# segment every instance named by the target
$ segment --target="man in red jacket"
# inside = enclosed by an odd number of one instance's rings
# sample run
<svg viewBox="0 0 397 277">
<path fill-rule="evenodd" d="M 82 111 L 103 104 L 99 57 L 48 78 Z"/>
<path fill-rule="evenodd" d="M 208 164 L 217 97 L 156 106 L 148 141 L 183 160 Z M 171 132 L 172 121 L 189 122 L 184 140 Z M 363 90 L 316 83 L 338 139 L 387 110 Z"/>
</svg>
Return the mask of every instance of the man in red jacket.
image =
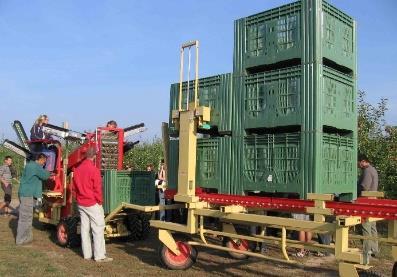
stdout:
<svg viewBox="0 0 397 277">
<path fill-rule="evenodd" d="M 76 199 L 80 215 L 81 223 L 81 233 L 82 247 L 84 259 L 91 259 L 94 257 L 95 261 L 100 262 L 109 262 L 113 260 L 112 258 L 106 257 L 105 241 L 104 236 L 105 221 L 104 220 L 104 213 L 102 205 L 102 181 L 99 169 L 95 167 L 94 160 L 96 155 L 96 151 L 94 147 L 87 149 L 86 158 L 74 171 L 74 187 L 76 194 Z M 91 231 L 93 238 L 93 246 L 91 242 Z M 92 251 L 92 245 L 94 249 Z"/>
</svg>

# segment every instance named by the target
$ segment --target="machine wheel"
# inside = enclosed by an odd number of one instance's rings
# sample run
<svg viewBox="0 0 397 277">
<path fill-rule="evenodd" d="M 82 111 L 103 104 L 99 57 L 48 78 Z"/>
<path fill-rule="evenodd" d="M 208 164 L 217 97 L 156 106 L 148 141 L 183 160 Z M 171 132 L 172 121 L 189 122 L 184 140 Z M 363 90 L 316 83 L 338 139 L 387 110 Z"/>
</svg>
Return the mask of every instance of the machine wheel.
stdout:
<svg viewBox="0 0 397 277">
<path fill-rule="evenodd" d="M 130 230 L 131 234 L 131 239 L 134 241 L 147 239 L 150 234 L 150 227 L 149 216 L 145 214 L 132 214 L 128 216 L 128 229 Z"/>
<path fill-rule="evenodd" d="M 397 262 L 395 262 L 393 268 L 392 273 L 392 277 L 397 277 Z"/>
<path fill-rule="evenodd" d="M 56 233 L 57 242 L 60 246 L 67 247 L 75 247 L 79 246 L 81 242 L 81 238 L 77 233 L 77 226 L 79 222 L 79 218 L 77 217 L 70 217 L 60 221 L 58 225 L 57 224 Z"/>
<path fill-rule="evenodd" d="M 226 237 L 224 237 L 223 244 L 227 247 L 233 249 L 245 251 L 249 251 L 250 250 L 250 246 L 248 241 L 243 239 L 237 239 L 235 242 L 233 239 Z M 229 255 L 235 259 L 242 260 L 247 259 L 250 257 L 247 255 L 230 251 L 229 254 Z"/>
<path fill-rule="evenodd" d="M 382 275 L 370 270 L 368 271 L 369 270 L 365 271 L 359 272 L 359 276 L 362 277 L 380 277 L 384 276 Z M 393 277 L 395 276 L 393 275 L 392 275 Z"/>
<path fill-rule="evenodd" d="M 174 270 L 184 270 L 189 268 L 196 262 L 197 256 L 197 250 L 189 244 L 179 241 L 176 242 L 181 255 L 176 255 L 167 247 L 163 243 L 159 248 L 159 257 L 161 262 L 166 268 Z"/>
</svg>

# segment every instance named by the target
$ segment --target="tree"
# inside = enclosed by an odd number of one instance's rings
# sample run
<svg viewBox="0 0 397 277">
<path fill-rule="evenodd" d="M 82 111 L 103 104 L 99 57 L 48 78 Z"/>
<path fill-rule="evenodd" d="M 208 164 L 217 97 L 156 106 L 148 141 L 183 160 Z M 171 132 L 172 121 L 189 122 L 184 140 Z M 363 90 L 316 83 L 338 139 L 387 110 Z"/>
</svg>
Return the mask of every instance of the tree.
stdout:
<svg viewBox="0 0 397 277">
<path fill-rule="evenodd" d="M 124 166 L 128 166 L 133 168 L 135 170 L 146 170 L 146 166 L 149 164 L 153 164 L 156 168 L 162 158 L 164 157 L 163 152 L 163 147 L 161 139 L 156 138 L 151 142 L 145 142 L 141 144 L 136 145 L 131 151 L 127 152 L 124 158 Z"/>
<path fill-rule="evenodd" d="M 362 91 L 359 91 L 358 100 L 358 149 L 359 153 L 366 154 L 371 162 L 376 168 L 379 174 L 380 190 L 384 190 L 387 196 L 395 198 L 397 195 L 397 128 L 386 125 L 385 114 L 387 110 L 387 99 L 382 98 L 378 104 L 372 105 L 365 100 L 366 93 Z"/>
</svg>

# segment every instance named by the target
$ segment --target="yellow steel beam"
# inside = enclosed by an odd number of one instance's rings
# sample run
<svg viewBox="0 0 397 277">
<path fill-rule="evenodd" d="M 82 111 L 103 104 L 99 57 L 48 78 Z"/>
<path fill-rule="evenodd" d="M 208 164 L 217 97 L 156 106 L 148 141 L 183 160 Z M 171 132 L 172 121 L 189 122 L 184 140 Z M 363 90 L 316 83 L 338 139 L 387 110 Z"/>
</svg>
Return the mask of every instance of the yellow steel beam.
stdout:
<svg viewBox="0 0 397 277">
<path fill-rule="evenodd" d="M 397 220 L 392 220 L 388 221 L 388 238 L 395 239 L 397 239 Z"/>
<path fill-rule="evenodd" d="M 144 206 L 126 203 L 123 203 L 123 208 L 127 209 L 131 209 L 144 212 L 153 212 L 163 210 L 171 210 L 176 209 L 185 208 L 185 205 L 183 204 L 175 204 L 167 205 L 149 206 Z"/>
<path fill-rule="evenodd" d="M 220 207 L 220 211 L 222 211 L 224 213 L 239 213 L 246 212 L 246 208 L 242 206 L 236 205 L 231 205 L 229 206 L 222 206 Z"/>
<path fill-rule="evenodd" d="M 316 200 L 329 201 L 333 201 L 334 199 L 334 195 L 332 194 L 321 194 L 311 193 L 307 193 L 307 199 L 312 200 Z"/>
<path fill-rule="evenodd" d="M 161 229 L 159 229 L 159 240 L 171 251 L 176 255 L 180 255 L 180 252 L 174 239 L 170 231 Z"/>
<path fill-rule="evenodd" d="M 205 237 L 204 232 L 205 234 L 204 223 L 204 217 L 202 216 L 200 216 L 200 223 L 199 232 L 201 240 L 206 244 L 208 244 Z"/>
<path fill-rule="evenodd" d="M 393 261 L 396 262 L 397 262 L 397 246 L 392 246 L 392 253 Z"/>
<path fill-rule="evenodd" d="M 284 227 L 282 227 L 282 232 L 281 243 L 280 245 L 282 253 L 285 259 L 288 261 L 290 260 L 287 253 L 286 248 L 287 244 L 286 246 L 286 228 Z"/>
<path fill-rule="evenodd" d="M 347 227 L 350 226 L 354 226 L 360 224 L 361 224 L 361 217 L 355 216 L 346 217 L 344 216 L 338 216 L 336 219 L 338 225 L 341 226 Z"/>
<path fill-rule="evenodd" d="M 339 262 L 339 276 L 342 277 L 359 277 L 359 276 L 356 269 L 355 265 L 350 263 L 345 263 L 341 262 L 340 264 Z"/>
<path fill-rule="evenodd" d="M 174 200 L 178 202 L 198 202 L 199 198 L 195 194 L 196 161 L 197 129 L 197 119 L 195 116 L 195 110 L 189 110 L 180 112 L 180 127 L 179 138 L 180 136 L 179 145 L 179 157 L 178 180 L 178 189 L 177 193 L 174 197 Z"/>
<path fill-rule="evenodd" d="M 397 246 L 397 239 L 388 238 L 376 237 L 367 236 L 357 235 L 349 235 L 349 239 L 356 240 L 375 240 L 377 241 L 386 243 L 391 244 L 396 244 Z"/>
<path fill-rule="evenodd" d="M 210 244 L 204 244 L 192 241 L 189 241 L 188 244 L 194 246 L 200 246 L 230 252 L 234 252 L 242 254 L 259 258 L 261 258 L 272 261 L 286 263 L 291 264 L 295 264 L 298 262 L 291 260 L 287 260 L 275 258 L 264 255 L 261 254 L 248 251 L 244 251 L 226 247 Z"/>
<path fill-rule="evenodd" d="M 119 213 L 123 208 L 124 207 L 124 203 L 121 204 L 115 209 L 105 217 L 105 223 L 106 223 Z"/>
<path fill-rule="evenodd" d="M 334 214 L 332 209 L 326 209 L 314 207 L 307 207 L 306 210 L 307 213 L 315 214 L 326 215 L 332 215 Z"/>
<path fill-rule="evenodd" d="M 299 228 L 300 230 L 313 231 L 335 231 L 335 224 L 300 220 L 270 216 L 250 214 L 236 213 L 224 213 L 220 211 L 207 209 L 198 209 L 194 211 L 197 215 L 201 215 L 205 216 L 218 218 L 228 220 L 234 220 L 234 221 L 249 225 L 274 225 L 283 226 L 287 228 Z"/>
<path fill-rule="evenodd" d="M 384 198 L 384 192 L 376 191 L 363 191 L 362 194 L 363 197 L 380 198 Z"/>
<path fill-rule="evenodd" d="M 171 222 L 166 222 L 158 220 L 150 220 L 150 226 L 154 228 L 161 229 L 163 229 L 173 231 L 184 233 L 186 233 L 193 234 L 197 232 L 197 230 L 194 230 L 194 232 L 191 232 L 187 225 L 180 224 Z"/>
</svg>

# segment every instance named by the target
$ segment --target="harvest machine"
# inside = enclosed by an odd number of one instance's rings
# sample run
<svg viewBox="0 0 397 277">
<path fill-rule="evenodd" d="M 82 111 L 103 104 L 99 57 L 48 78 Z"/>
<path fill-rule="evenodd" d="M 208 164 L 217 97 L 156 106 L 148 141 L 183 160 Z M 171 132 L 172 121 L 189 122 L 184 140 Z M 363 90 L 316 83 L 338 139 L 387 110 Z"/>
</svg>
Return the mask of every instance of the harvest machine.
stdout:
<svg viewBox="0 0 397 277">
<path fill-rule="evenodd" d="M 392 276 L 397 276 L 397 200 L 377 199 L 383 197 L 381 192 L 365 192 L 363 196 L 352 202 L 342 202 L 335 200 L 333 194 L 307 194 L 307 200 L 256 196 L 251 196 L 210 193 L 196 186 L 196 154 L 197 128 L 205 128 L 210 119 L 210 107 L 198 106 L 198 41 L 192 41 L 182 45 L 181 52 L 180 84 L 178 109 L 172 112 L 173 123 L 179 131 L 179 161 L 177 190 L 166 190 L 166 198 L 174 201 L 174 205 L 158 206 L 145 206 L 123 203 L 118 209 L 134 209 L 144 212 L 149 212 L 161 209 L 183 209 L 186 213 L 186 223 L 166 222 L 152 219 L 149 225 L 159 231 L 159 239 L 162 244 L 159 249 L 159 256 L 163 265 L 170 269 L 182 270 L 191 267 L 197 259 L 198 252 L 197 247 L 227 251 L 235 259 L 245 259 L 249 257 L 262 258 L 266 260 L 294 264 L 299 263 L 290 258 L 287 249 L 292 248 L 302 248 L 334 254 L 339 266 L 339 275 L 348 277 L 358 276 L 358 270 L 370 276 L 376 276 L 370 270 L 370 255 L 366 255 L 359 249 L 349 247 L 349 239 L 369 239 L 381 241 L 391 245 L 394 264 Z M 186 104 L 182 103 L 183 60 L 185 49 L 189 50 L 188 72 L 190 70 L 191 48 L 195 48 L 195 77 L 193 102 Z M 388 238 L 365 237 L 349 234 L 349 229 L 366 221 L 388 221 Z M 286 235 L 291 231 L 305 231 L 320 234 L 328 234 L 334 236 L 334 244 L 305 243 L 291 239 Z M 282 258 L 257 253 L 251 246 L 257 242 L 279 246 Z M 308 221 L 267 215 L 268 211 L 288 213 L 304 213 L 312 215 L 313 221 Z M 280 236 L 266 235 L 265 227 L 278 228 Z M 183 233 L 193 239 L 177 240 L 174 233 Z M 208 219 L 219 223 L 217 228 L 207 228 Z M 215 236 L 221 238 L 222 244 L 214 244 L 211 239 Z M 247 231 L 253 228 L 259 227 L 260 233 Z M 189 95 L 185 99 L 191 99 Z"/>
<path fill-rule="evenodd" d="M 63 246 L 72 246 L 78 244 L 80 239 L 78 233 L 79 217 L 73 197 L 73 188 L 72 184 L 74 168 L 84 159 L 86 150 L 93 145 L 97 150 L 96 165 L 102 172 L 112 170 L 119 171 L 123 170 L 123 154 L 140 141 L 125 143 L 125 138 L 146 130 L 143 123 L 129 127 L 125 129 L 99 127 L 92 133 L 83 134 L 69 130 L 67 126 L 61 127 L 48 124 L 43 127 L 43 131 L 53 137 L 57 137 L 64 140 L 64 144 L 54 138 L 34 141 L 29 141 L 21 122 L 14 120 L 13 127 L 20 141 L 20 145 L 8 140 L 4 141 L 4 146 L 25 158 L 29 160 L 33 154 L 33 144 L 40 144 L 45 145 L 45 151 L 52 151 L 55 158 L 54 166 L 50 169 L 51 177 L 43 183 L 43 191 L 42 206 L 36 208 L 36 215 L 39 221 L 45 223 L 57 226 L 56 231 L 57 242 Z M 105 235 L 107 238 L 132 236 L 136 240 L 148 235 L 149 223 L 147 217 L 132 211 L 121 214 L 115 213 L 106 217 Z M 146 178 L 147 183 L 154 183 L 154 175 L 145 173 L 141 178 Z M 78 147 L 69 154 L 68 151 L 70 142 L 78 143 Z"/>
</svg>

